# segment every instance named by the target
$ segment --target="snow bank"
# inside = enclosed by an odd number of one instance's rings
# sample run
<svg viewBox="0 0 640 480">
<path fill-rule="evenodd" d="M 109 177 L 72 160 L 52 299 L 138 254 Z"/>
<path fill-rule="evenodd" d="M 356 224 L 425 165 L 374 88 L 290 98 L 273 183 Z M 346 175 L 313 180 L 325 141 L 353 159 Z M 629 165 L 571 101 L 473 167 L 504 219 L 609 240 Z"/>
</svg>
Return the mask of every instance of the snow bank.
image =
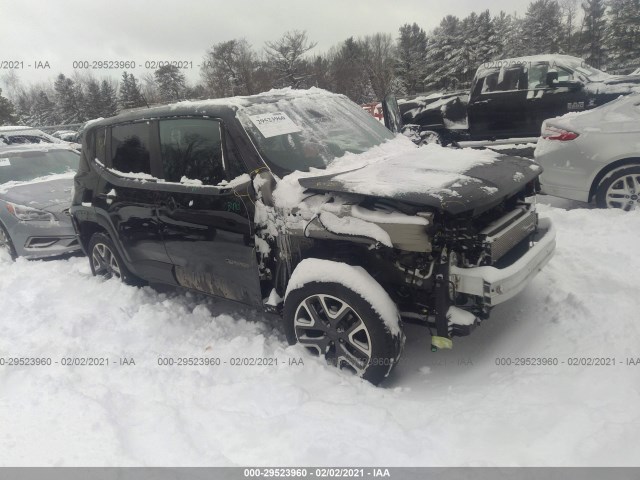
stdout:
<svg viewBox="0 0 640 480">
<path fill-rule="evenodd" d="M 428 331 L 408 324 L 405 351 L 391 377 L 379 389 L 305 354 L 303 347 L 288 347 L 278 320 L 232 304 L 182 291 L 159 292 L 150 288 L 139 289 L 91 277 L 87 258 L 12 263 L 0 251 L 0 357 L 82 357 L 135 358 L 136 366 L 82 367 L 0 367 L 0 464 L 6 466 L 231 466 L 235 465 L 404 466 L 640 466 L 640 447 L 636 438 L 640 423 L 640 366 L 625 365 L 626 359 L 639 357 L 640 324 L 637 274 L 640 270 L 640 256 L 635 254 L 640 233 L 640 213 L 559 208 L 579 203 L 555 199 L 551 208 L 548 197 L 539 199 L 539 211 L 553 220 L 557 228 L 557 249 L 553 259 L 515 299 L 492 309 L 492 316 L 467 337 L 454 339 L 454 350 L 430 353 Z M 206 357 L 227 361 L 219 366 L 159 366 L 157 358 Z M 278 366 L 231 367 L 230 358 L 279 358 Z M 569 359 L 615 357 L 617 366 L 568 365 Z M 558 365 L 515 366 L 516 358 L 558 359 Z M 288 365 L 288 359 L 304 358 L 304 366 Z"/>
</svg>

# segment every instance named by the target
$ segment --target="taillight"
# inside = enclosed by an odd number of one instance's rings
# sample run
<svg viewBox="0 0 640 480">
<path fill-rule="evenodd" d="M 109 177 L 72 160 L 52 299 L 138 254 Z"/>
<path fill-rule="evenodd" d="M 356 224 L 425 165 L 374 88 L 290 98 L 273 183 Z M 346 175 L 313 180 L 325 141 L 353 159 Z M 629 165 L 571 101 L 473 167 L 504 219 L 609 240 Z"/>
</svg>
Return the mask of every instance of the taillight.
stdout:
<svg viewBox="0 0 640 480">
<path fill-rule="evenodd" d="M 542 133 L 542 138 L 549 140 L 569 141 L 578 138 L 579 134 L 574 132 L 556 127 L 550 126 L 546 126 Z"/>
</svg>

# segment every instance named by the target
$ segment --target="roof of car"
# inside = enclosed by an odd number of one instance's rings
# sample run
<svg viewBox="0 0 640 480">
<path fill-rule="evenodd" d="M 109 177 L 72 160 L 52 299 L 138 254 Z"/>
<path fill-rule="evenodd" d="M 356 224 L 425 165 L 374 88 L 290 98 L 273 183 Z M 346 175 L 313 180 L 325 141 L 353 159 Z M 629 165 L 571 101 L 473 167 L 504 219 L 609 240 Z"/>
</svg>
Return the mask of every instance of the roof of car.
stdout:
<svg viewBox="0 0 640 480">
<path fill-rule="evenodd" d="M 14 126 L 8 125 L 4 125 L 6 126 L 0 126 L 0 132 L 16 131 L 37 130 L 35 127 L 24 126 L 12 125 Z"/>
<path fill-rule="evenodd" d="M 138 108 L 125 111 L 113 117 L 96 119 L 86 123 L 84 129 L 86 130 L 100 126 L 129 122 L 139 120 L 148 120 L 156 118 L 163 118 L 177 116 L 196 115 L 220 117 L 232 115 L 239 109 L 251 105 L 262 103 L 273 103 L 279 100 L 296 98 L 306 96 L 333 96 L 337 95 L 325 90 L 313 87 L 307 90 L 298 90 L 290 88 L 275 89 L 255 95 L 192 101 L 184 101 L 176 103 L 145 108 Z"/>
</svg>

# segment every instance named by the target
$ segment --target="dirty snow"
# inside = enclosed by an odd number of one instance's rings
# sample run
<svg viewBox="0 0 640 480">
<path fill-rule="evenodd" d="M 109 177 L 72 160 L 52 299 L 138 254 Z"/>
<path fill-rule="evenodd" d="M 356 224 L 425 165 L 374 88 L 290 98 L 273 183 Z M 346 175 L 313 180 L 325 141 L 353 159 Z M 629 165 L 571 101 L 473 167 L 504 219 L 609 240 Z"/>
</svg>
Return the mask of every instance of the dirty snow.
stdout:
<svg viewBox="0 0 640 480">
<path fill-rule="evenodd" d="M 0 258 L 0 356 L 61 357 L 135 358 L 136 366 L 82 367 L 0 367 L 0 465 L 84 466 L 271 465 L 396 465 L 555 466 L 640 465 L 640 366 L 626 365 L 627 359 L 640 357 L 637 274 L 640 269 L 637 242 L 640 235 L 640 213 L 592 210 L 578 203 L 541 196 L 538 209 L 556 223 L 558 247 L 555 256 L 522 294 L 492 310 L 492 316 L 467 337 L 454 339 L 454 350 L 432 353 L 426 331 L 407 324 L 407 343 L 398 367 L 379 389 L 328 366 L 287 345 L 278 321 L 230 303 L 180 291 L 159 292 L 147 287 L 141 289 L 92 278 L 87 258 L 11 263 L 6 256 Z M 211 367 L 158 366 L 158 357 L 203 357 L 218 357 L 228 364 Z M 498 366 L 496 358 L 558 358 L 558 366 Z M 228 365 L 234 357 L 271 357 L 282 361 L 277 367 L 241 367 Z M 577 357 L 613 357 L 617 366 L 568 366 L 568 360 Z M 304 358 L 304 366 L 288 366 L 288 359 Z"/>
</svg>

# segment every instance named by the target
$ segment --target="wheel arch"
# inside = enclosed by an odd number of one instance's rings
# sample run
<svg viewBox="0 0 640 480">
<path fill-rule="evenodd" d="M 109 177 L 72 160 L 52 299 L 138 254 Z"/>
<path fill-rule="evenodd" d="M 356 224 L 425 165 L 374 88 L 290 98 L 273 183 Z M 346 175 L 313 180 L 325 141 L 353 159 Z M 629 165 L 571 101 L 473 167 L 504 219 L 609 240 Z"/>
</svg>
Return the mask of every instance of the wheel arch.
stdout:
<svg viewBox="0 0 640 480">
<path fill-rule="evenodd" d="M 589 202 L 593 200 L 597 192 L 598 187 L 607 176 L 614 171 L 622 168 L 636 165 L 640 166 L 640 156 L 636 157 L 626 157 L 615 161 L 604 166 L 596 175 L 593 180 L 589 191 L 588 198 Z"/>
<path fill-rule="evenodd" d="M 82 247 L 84 251 L 88 254 L 88 249 L 91 238 L 95 233 L 104 233 L 110 236 L 106 228 L 99 224 L 93 221 L 85 220 L 87 221 L 78 222 L 78 229 L 79 239 Z"/>
</svg>

